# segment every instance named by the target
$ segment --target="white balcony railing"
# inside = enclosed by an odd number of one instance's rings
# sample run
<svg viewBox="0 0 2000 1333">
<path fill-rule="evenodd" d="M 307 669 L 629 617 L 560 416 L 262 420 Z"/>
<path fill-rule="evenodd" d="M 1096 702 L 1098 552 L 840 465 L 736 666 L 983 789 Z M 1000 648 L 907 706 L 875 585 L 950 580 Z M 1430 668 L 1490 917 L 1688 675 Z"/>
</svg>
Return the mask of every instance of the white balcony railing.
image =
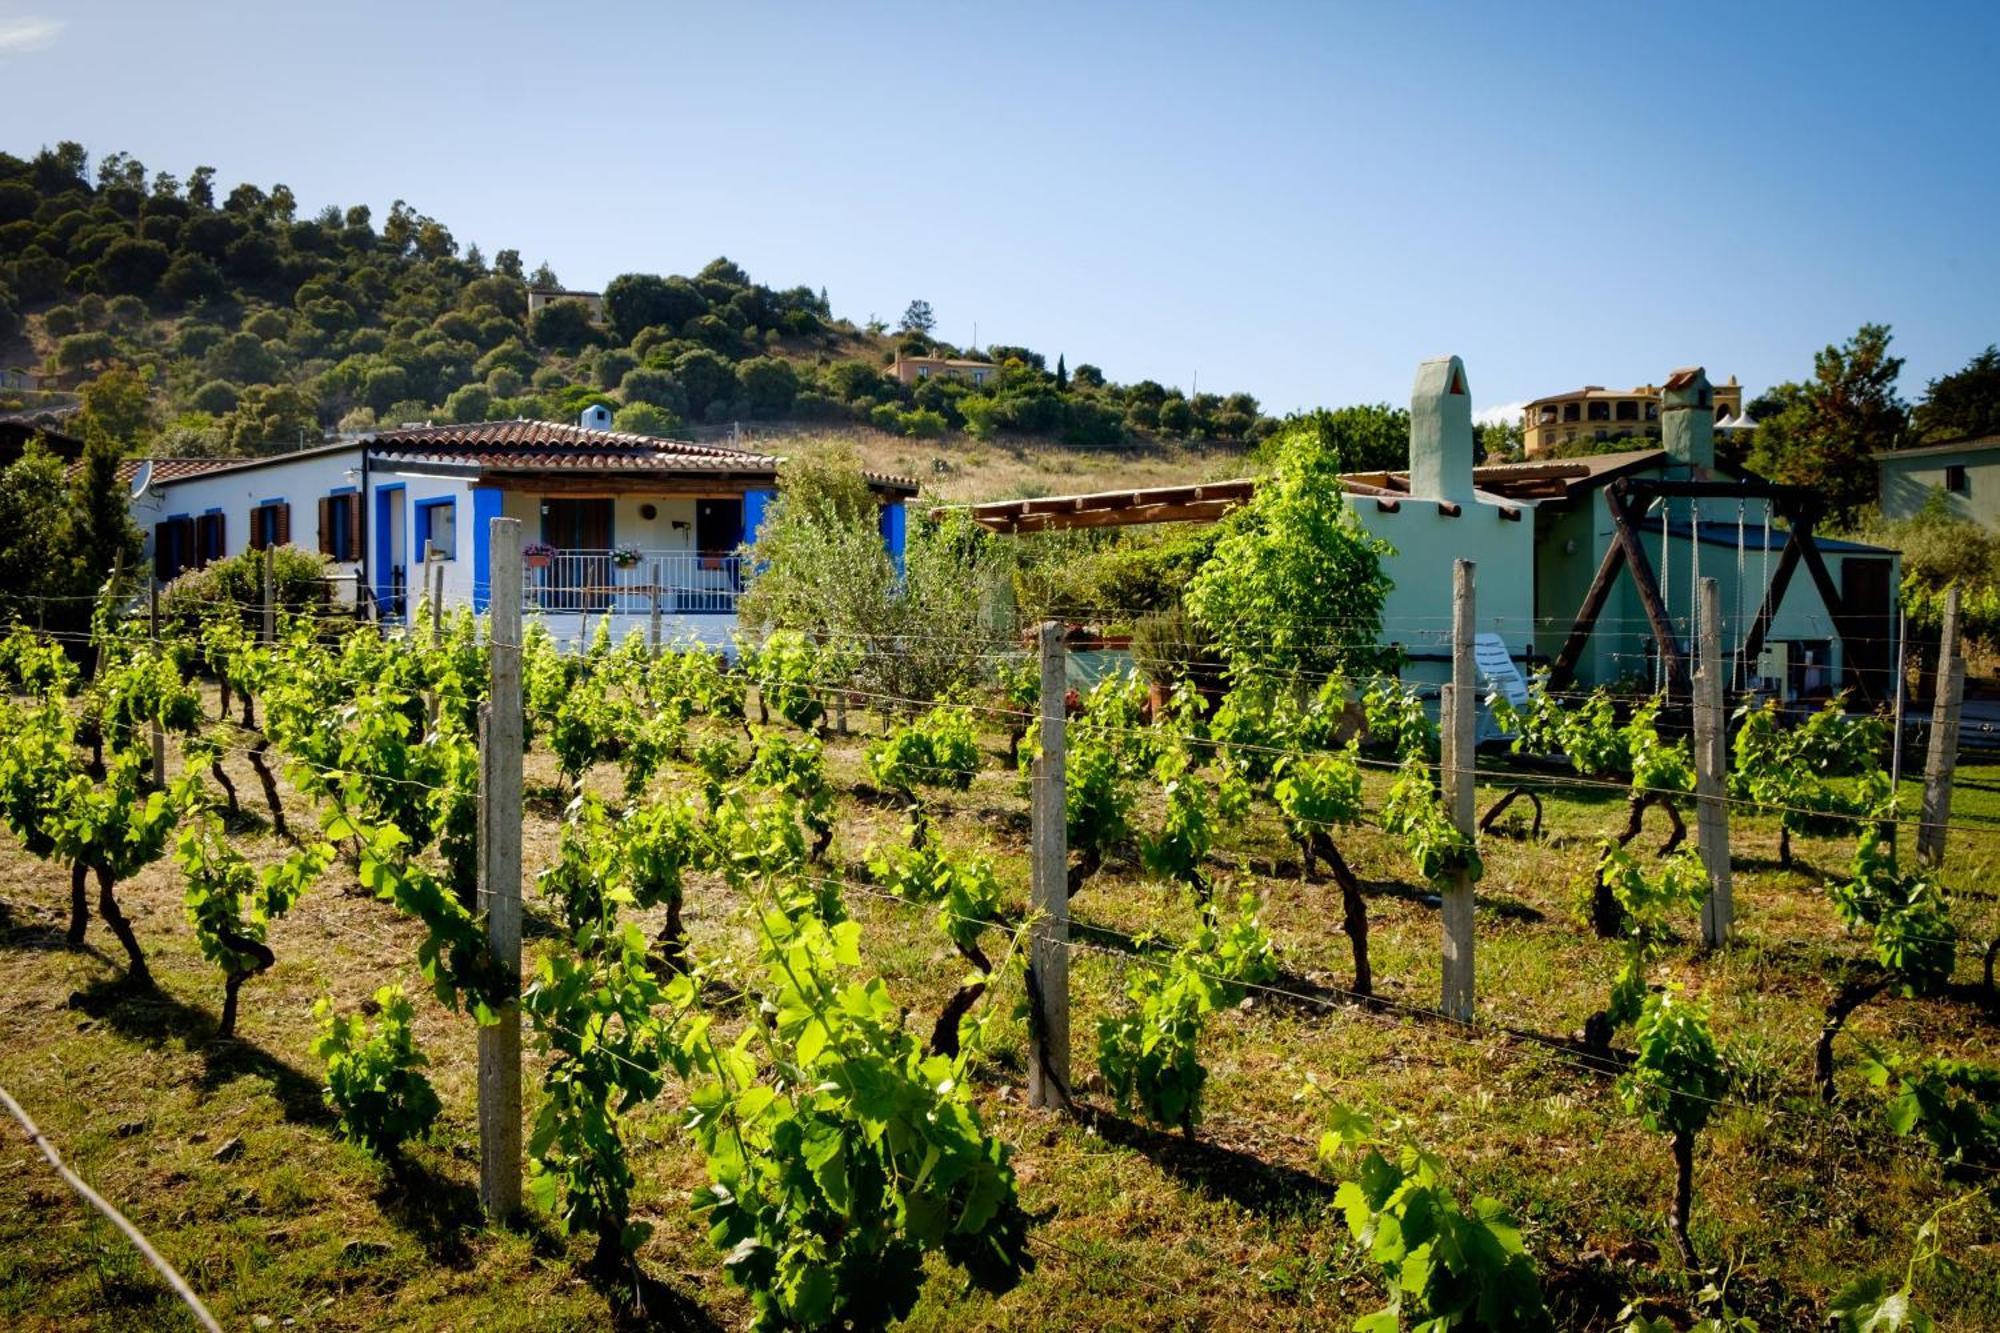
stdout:
<svg viewBox="0 0 2000 1333">
<path fill-rule="evenodd" d="M 547 613 L 650 614 L 656 595 L 663 614 L 733 614 L 742 588 L 742 563 L 737 555 L 705 555 L 684 550 L 666 551 L 639 550 L 635 560 L 612 550 L 558 550 L 541 562 L 529 555 L 524 573 L 524 595 L 528 609 Z"/>
</svg>

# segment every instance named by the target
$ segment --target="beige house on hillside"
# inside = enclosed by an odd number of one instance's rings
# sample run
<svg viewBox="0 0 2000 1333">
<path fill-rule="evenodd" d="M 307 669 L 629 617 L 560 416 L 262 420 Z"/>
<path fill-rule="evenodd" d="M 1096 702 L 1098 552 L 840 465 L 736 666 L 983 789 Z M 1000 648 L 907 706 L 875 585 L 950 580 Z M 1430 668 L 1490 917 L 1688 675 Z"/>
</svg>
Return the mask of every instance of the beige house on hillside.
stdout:
<svg viewBox="0 0 2000 1333">
<path fill-rule="evenodd" d="M 914 385 L 931 378 L 965 379 L 974 384 L 983 384 L 999 375 L 999 365 L 986 361 L 936 357 L 916 357 L 898 356 L 886 373 L 904 385 Z"/>
<path fill-rule="evenodd" d="M 1522 424 L 1524 454 L 1531 459 L 1548 453 L 1560 445 L 1582 438 L 1604 441 L 1627 436 L 1658 441 L 1660 437 L 1661 386 L 1646 384 L 1631 389 L 1613 390 L 1595 385 L 1533 400 L 1524 407 Z M 1734 375 L 1724 384 L 1712 386 L 1715 425 L 1726 428 L 1742 421 L 1742 389 Z"/>
</svg>

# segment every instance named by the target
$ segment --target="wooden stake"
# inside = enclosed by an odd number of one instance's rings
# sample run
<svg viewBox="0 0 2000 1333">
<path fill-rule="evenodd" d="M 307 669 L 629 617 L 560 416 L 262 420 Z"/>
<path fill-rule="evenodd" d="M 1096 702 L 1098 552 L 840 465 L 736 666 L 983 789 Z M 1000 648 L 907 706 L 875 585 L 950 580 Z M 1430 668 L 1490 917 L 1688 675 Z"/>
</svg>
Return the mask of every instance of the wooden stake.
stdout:
<svg viewBox="0 0 2000 1333">
<path fill-rule="evenodd" d="M 1053 621 L 1041 624 L 1040 751 L 1033 771 L 1031 905 L 1035 920 L 1028 973 L 1031 1022 L 1029 1061 L 1029 1101 L 1034 1107 L 1067 1107 L 1070 1099 L 1070 1026 L 1068 980 L 1067 842 L 1065 816 L 1066 727 L 1064 703 L 1067 688 L 1066 655 L 1061 626 Z"/>
<path fill-rule="evenodd" d="M 157 717 L 151 725 L 150 733 L 152 762 L 152 780 L 156 788 L 164 789 L 166 785 L 166 758 L 164 729 Z M 157 577 L 148 577 L 150 633 L 155 650 L 159 650 L 161 639 L 161 630 L 159 596 L 160 590 Z"/>
<path fill-rule="evenodd" d="M 1707 947 L 1719 947 L 1733 931 L 1733 900 L 1726 797 L 1726 773 L 1724 677 L 1727 667 L 1721 645 L 1720 586 L 1715 578 L 1702 578 L 1699 583 L 1698 604 L 1699 621 L 1697 647 L 1699 665 L 1695 675 L 1694 712 L 1698 849 L 1712 888 L 1702 910 L 1703 937 Z"/>
<path fill-rule="evenodd" d="M 1452 677 L 1443 701 L 1444 793 L 1452 822 L 1467 839 L 1476 837 L 1474 776 L 1477 699 L 1474 655 L 1475 595 L 1475 563 L 1460 558 L 1454 563 Z M 1442 891 L 1443 951 L 1442 1008 L 1450 1018 L 1470 1022 L 1474 1009 L 1474 888 L 1468 871 L 1454 871 Z"/>
<path fill-rule="evenodd" d="M 479 871 L 478 900 L 486 917 L 489 953 L 517 994 L 521 954 L 522 708 L 520 667 L 522 590 L 519 519 L 491 519 L 491 589 L 488 631 L 491 685 L 481 716 L 481 785 L 478 833 Z M 480 1199 L 487 1216 L 498 1220 L 519 1211 L 522 1186 L 521 1026 L 518 999 L 511 998 L 502 1006 L 497 1024 L 478 1028 L 478 1116 L 481 1152 Z"/>
<path fill-rule="evenodd" d="M 1918 855 L 1931 866 L 1943 864 L 1959 740 L 1960 718 L 1966 670 L 1960 639 L 1960 590 L 1955 584 L 1947 590 L 1946 608 L 1939 648 L 1939 667 L 1924 785 Z"/>
</svg>

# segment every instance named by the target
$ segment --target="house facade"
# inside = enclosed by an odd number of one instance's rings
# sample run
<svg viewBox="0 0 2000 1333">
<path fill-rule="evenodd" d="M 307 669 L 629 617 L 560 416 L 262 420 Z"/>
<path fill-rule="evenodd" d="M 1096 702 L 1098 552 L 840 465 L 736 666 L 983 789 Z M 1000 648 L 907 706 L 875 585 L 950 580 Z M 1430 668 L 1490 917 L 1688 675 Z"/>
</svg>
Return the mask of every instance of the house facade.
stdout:
<svg viewBox="0 0 2000 1333">
<path fill-rule="evenodd" d="M 982 385 L 997 378 L 1001 367 L 991 362 L 955 358 L 898 356 L 886 373 L 904 385 L 913 386 L 929 379 L 961 379 L 976 385 Z"/>
<path fill-rule="evenodd" d="M 402 620 L 424 594 L 426 576 L 441 577 L 446 606 L 486 607 L 492 563 L 490 519 L 519 519 L 524 545 L 524 609 L 564 639 L 609 616 L 616 636 L 648 626 L 657 600 L 665 636 L 726 645 L 736 629 L 736 606 L 746 578 L 739 550 L 754 535 L 776 493 L 779 457 L 549 421 L 511 421 L 405 428 L 254 460 L 164 460 L 134 469 L 132 514 L 146 537 L 153 572 L 161 580 L 243 550 L 290 545 L 328 556 L 341 601 L 388 621 Z M 911 480 L 870 474 L 886 546 L 900 559 L 905 531 L 904 503 L 917 489 Z"/>
<path fill-rule="evenodd" d="M 1887 520 L 1905 519 L 1919 513 L 1937 494 L 1949 514 L 1978 523 L 1991 530 L 2000 530 L 2000 434 L 1911 449 L 1882 451 L 1874 456 L 1879 470 L 1881 511 Z"/>
<path fill-rule="evenodd" d="M 1648 384 L 1618 391 L 1595 385 L 1534 400 L 1524 406 L 1522 418 L 1523 452 L 1529 458 L 1541 457 L 1578 440 L 1605 442 L 1630 436 L 1635 442 L 1661 439 L 1662 387 Z M 1733 375 L 1726 384 L 1712 386 L 1714 422 L 1727 426 L 1742 422 L 1742 389 Z"/>
<path fill-rule="evenodd" d="M 592 322 L 602 324 L 605 319 L 605 300 L 602 293 L 545 287 L 530 287 L 528 293 L 528 315 L 530 320 L 544 307 L 558 301 L 569 300 L 580 302 L 587 308 Z"/>
</svg>

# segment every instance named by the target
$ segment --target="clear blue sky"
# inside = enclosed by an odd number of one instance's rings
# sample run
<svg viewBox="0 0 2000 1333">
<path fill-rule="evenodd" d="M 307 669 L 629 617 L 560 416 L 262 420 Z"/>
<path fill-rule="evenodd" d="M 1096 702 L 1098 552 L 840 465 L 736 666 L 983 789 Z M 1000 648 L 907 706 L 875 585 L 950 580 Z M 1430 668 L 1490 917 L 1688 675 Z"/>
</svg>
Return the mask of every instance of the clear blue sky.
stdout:
<svg viewBox="0 0 2000 1333">
<path fill-rule="evenodd" d="M 1 147 L 22 154 L 63 137 L 137 155 L 151 168 L 291 185 L 303 208 L 403 198 L 491 253 L 511 245 L 576 287 L 598 287 L 619 271 L 689 271 L 724 252 L 771 285 L 825 285 L 838 314 L 893 320 L 913 296 L 934 304 L 942 337 L 1024 344 L 1131 379 L 1256 393 L 1269 410 L 1406 397 L 1417 359 L 1459 352 L 1481 408 L 1577 385 L 1638 383 L 1692 361 L 1757 388 L 1808 372 L 1812 350 L 1871 320 L 1893 323 L 1908 397 L 2000 336 L 2000 114 L 1991 87 L 2000 5 L 1778 5 L 1301 5 L 433 4 L 187 4 L 164 0 L 0 0 Z"/>
</svg>

